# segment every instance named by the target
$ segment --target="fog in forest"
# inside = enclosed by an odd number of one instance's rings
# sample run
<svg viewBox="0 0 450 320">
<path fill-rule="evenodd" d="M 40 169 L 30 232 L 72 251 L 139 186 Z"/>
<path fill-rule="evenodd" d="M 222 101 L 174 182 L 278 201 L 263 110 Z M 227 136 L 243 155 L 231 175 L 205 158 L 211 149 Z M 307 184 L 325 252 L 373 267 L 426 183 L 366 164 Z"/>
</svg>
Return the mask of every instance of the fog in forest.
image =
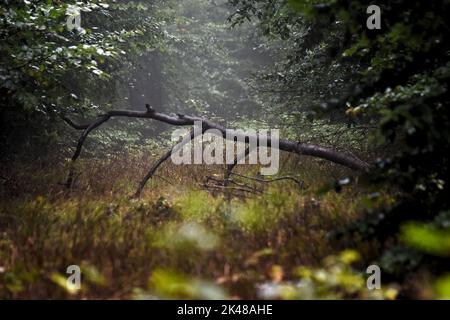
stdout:
<svg viewBox="0 0 450 320">
<path fill-rule="evenodd" d="M 68 0 L 0 1 L 0 257 L 0 299 L 113 299 L 286 300 L 449 299 L 450 216 L 449 189 L 450 120 L 449 1 L 378 1 L 377 5 L 360 0 L 318 1 L 294 0 Z M 178 315 L 190 314 L 187 302 Z"/>
</svg>

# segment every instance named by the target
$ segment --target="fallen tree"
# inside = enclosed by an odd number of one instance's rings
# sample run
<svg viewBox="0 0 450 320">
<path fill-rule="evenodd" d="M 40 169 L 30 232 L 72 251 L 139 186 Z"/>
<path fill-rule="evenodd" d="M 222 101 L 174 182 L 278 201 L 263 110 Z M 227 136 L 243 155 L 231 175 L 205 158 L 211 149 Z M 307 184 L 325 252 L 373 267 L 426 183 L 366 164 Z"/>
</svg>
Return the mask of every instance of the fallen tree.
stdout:
<svg viewBox="0 0 450 320">
<path fill-rule="evenodd" d="M 69 118 L 64 115 L 63 120 L 74 129 L 83 131 L 78 141 L 77 146 L 71 160 L 72 162 L 66 184 L 69 188 L 73 185 L 74 171 L 74 164 L 80 156 L 84 143 L 90 132 L 97 128 L 110 119 L 116 117 L 121 117 L 151 119 L 177 126 L 190 126 L 197 122 L 201 122 L 202 126 L 202 133 L 209 129 L 215 129 L 221 132 L 223 138 L 226 138 L 228 133 L 232 130 L 204 118 L 194 116 L 178 114 L 173 116 L 155 111 L 148 105 L 146 105 L 146 111 L 120 110 L 113 110 L 98 116 L 93 122 L 86 124 L 77 124 Z M 369 167 L 367 163 L 350 154 L 341 152 L 314 144 L 298 142 L 280 139 L 278 145 L 278 149 L 283 151 L 320 158 L 345 166 L 354 170 L 363 170 Z M 147 182 L 155 173 L 159 166 L 163 164 L 170 156 L 190 140 L 186 140 L 170 149 L 151 167 L 147 174 L 139 184 L 138 188 L 135 194 L 136 198 L 140 195 Z M 246 157 L 249 153 L 248 148 L 243 155 L 238 155 L 233 164 L 227 166 L 226 176 L 228 176 L 233 168 L 242 157 Z M 247 141 L 251 139 L 256 139 L 258 147 L 260 142 L 259 137 L 248 135 L 244 135 L 242 141 Z M 267 138 L 267 146 L 271 147 L 271 139 Z M 194 131 L 191 131 L 191 139 L 195 138 Z"/>
</svg>

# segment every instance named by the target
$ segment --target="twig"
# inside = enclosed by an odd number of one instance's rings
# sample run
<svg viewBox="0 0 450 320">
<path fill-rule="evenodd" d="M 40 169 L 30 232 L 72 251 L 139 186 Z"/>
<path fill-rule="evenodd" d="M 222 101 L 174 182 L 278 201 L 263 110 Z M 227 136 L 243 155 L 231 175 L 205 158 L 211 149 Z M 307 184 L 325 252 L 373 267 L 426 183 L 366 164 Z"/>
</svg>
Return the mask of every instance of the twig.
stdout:
<svg viewBox="0 0 450 320">
<path fill-rule="evenodd" d="M 231 175 L 233 175 L 244 178 L 256 181 L 265 183 L 269 183 L 278 181 L 283 180 L 290 180 L 294 181 L 302 190 L 304 187 L 304 182 L 293 177 L 289 176 L 278 177 L 273 179 L 267 180 L 269 179 L 260 179 L 255 177 L 251 177 L 243 175 L 236 173 L 231 173 Z"/>
</svg>

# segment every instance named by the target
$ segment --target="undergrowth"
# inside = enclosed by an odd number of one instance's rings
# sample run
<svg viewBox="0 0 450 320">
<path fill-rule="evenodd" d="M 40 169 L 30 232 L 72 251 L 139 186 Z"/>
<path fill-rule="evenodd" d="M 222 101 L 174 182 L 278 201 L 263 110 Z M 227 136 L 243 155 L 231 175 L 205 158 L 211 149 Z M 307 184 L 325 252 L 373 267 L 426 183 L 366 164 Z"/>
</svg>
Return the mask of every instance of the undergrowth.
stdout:
<svg viewBox="0 0 450 320">
<path fill-rule="evenodd" d="M 356 185 L 345 188 L 340 193 L 317 191 L 349 173 L 338 167 L 307 159 L 283 157 L 281 174 L 294 176 L 304 181 L 304 190 L 289 180 L 260 185 L 262 193 L 238 196 L 202 188 L 204 178 L 209 175 L 218 177 L 224 172 L 222 167 L 164 165 L 149 183 L 140 199 L 129 198 L 150 162 L 148 158 L 123 157 L 103 162 L 87 160 L 77 168 L 78 175 L 73 189 L 67 191 L 62 184 L 68 167 L 58 162 L 3 172 L 7 177 L 1 188 L 0 219 L 0 298 L 195 298 L 208 299 L 231 298 L 379 298 L 393 296 L 392 290 L 369 293 L 365 286 L 365 275 L 351 266 L 359 260 L 341 257 L 360 257 L 328 238 L 328 233 L 356 219 L 365 198 Z M 82 272 L 82 290 L 73 290 L 66 282 L 68 265 L 79 265 Z M 248 166 L 238 166 L 235 171 L 251 176 L 257 170 Z M 355 245 L 362 255 L 374 249 L 371 244 L 359 243 Z"/>
</svg>

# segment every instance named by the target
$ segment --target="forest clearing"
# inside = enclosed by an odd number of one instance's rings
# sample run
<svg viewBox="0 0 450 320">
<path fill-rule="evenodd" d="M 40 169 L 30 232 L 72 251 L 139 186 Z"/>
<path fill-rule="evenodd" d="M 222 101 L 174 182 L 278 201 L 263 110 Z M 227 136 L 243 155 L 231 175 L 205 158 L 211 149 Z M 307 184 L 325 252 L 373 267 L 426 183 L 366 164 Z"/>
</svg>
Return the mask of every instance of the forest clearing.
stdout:
<svg viewBox="0 0 450 320">
<path fill-rule="evenodd" d="M 19 1 L 5 0 L 0 2 L 0 149 L 0 299 L 199 299 L 203 300 L 416 299 L 450 299 L 450 243 L 449 164 L 450 128 L 448 87 L 450 76 L 448 17 L 450 1 L 382 1 L 375 3 L 359 0 L 314 1 L 294 0 L 159 0 Z"/>
</svg>

